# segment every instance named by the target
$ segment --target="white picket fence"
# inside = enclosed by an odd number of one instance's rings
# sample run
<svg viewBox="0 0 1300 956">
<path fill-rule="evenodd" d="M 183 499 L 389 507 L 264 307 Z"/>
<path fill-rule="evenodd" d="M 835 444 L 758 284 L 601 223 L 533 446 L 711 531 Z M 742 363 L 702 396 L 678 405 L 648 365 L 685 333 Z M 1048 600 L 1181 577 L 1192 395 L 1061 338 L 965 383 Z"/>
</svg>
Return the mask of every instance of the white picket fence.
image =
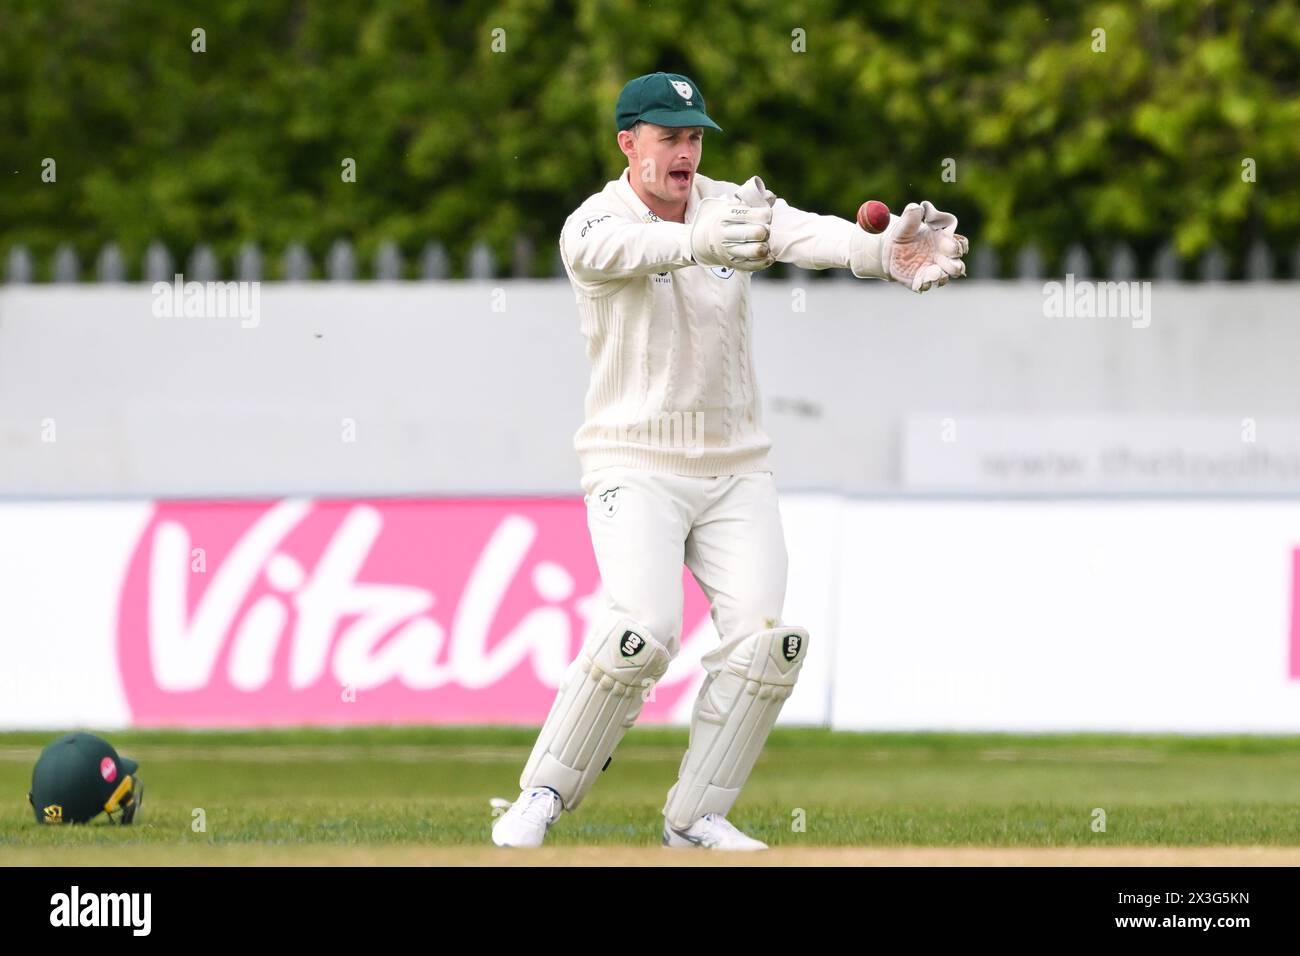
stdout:
<svg viewBox="0 0 1300 956">
<path fill-rule="evenodd" d="M 384 281 L 462 278 L 474 280 L 538 277 L 538 251 L 529 239 L 519 238 L 506 260 L 483 241 L 473 245 L 458 271 L 442 242 L 430 241 L 411 259 L 392 241 L 380 244 L 367 264 L 347 239 L 336 240 L 319 263 L 302 243 L 291 244 L 279 254 L 279 269 L 267 272 L 267 256 L 257 244 L 245 244 L 231 261 L 223 262 L 206 242 L 196 245 L 182 261 L 161 242 L 151 243 L 139 263 L 129 263 L 116 243 L 106 245 L 88 268 L 70 244 L 59 246 L 43 269 L 24 245 L 11 246 L 6 257 L 5 279 L 10 283 L 95 281 L 105 283 L 170 281 L 177 271 L 196 281 L 213 281 L 230 278 L 252 282 L 272 276 L 289 281 L 374 279 Z M 1222 281 L 1230 278 L 1228 258 L 1221 247 L 1212 246 L 1194 261 L 1183 260 L 1170 244 L 1161 249 L 1143 271 L 1130 245 L 1118 243 L 1101 256 L 1077 244 L 1067 249 L 1055 274 L 1119 281 L 1147 278 L 1163 281 Z M 1049 273 L 1046 257 L 1036 246 L 1027 246 L 1007 258 L 991 247 L 977 244 L 969 259 L 970 276 L 975 279 L 1045 279 Z M 1258 240 L 1246 254 L 1242 278 L 1251 281 L 1300 279 L 1300 246 L 1287 255 Z M 800 272 L 811 278 L 819 274 L 778 265 L 759 277 L 787 278 Z M 555 247 L 542 273 L 561 278 L 565 273 Z M 830 270 L 829 274 L 848 275 L 844 270 Z"/>
</svg>

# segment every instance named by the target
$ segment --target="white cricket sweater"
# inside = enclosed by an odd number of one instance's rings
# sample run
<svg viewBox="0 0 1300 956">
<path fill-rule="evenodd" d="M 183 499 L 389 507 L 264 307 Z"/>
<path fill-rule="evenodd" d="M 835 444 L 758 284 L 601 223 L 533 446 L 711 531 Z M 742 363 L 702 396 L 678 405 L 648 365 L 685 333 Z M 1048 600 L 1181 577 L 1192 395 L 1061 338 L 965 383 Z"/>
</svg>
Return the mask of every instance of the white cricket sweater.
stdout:
<svg viewBox="0 0 1300 956">
<path fill-rule="evenodd" d="M 683 224 L 662 221 L 636 196 L 625 172 L 589 198 L 566 220 L 560 238 L 561 255 L 574 290 L 592 371 L 585 401 L 585 419 L 573 442 L 584 474 L 614 464 L 673 474 L 706 477 L 768 470 L 770 439 L 762 428 L 760 395 L 752 358 L 751 273 L 694 264 L 689 237 L 695 210 L 701 198 L 735 195 L 740 185 L 695 175 Z M 812 269 L 850 266 L 850 241 L 860 229 L 848 220 L 800 211 L 779 198 L 773 206 L 770 245 L 776 260 Z"/>
</svg>

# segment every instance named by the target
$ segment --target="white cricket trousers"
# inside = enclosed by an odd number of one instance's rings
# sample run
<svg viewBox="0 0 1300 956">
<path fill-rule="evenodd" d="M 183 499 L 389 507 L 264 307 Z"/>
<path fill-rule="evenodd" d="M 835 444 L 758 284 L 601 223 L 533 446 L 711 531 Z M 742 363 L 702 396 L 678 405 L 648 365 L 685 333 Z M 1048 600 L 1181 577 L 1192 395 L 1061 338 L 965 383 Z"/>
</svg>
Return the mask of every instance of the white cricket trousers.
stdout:
<svg viewBox="0 0 1300 956">
<path fill-rule="evenodd" d="M 640 622 L 675 657 L 679 653 L 683 613 L 682 564 L 687 566 L 711 604 L 711 616 L 722 642 L 701 659 L 707 674 L 716 674 L 736 644 L 756 632 L 781 626 L 788 562 L 775 485 L 771 471 L 703 478 L 658 473 L 624 466 L 612 466 L 582 476 L 590 533 L 609 612 Z"/>
</svg>

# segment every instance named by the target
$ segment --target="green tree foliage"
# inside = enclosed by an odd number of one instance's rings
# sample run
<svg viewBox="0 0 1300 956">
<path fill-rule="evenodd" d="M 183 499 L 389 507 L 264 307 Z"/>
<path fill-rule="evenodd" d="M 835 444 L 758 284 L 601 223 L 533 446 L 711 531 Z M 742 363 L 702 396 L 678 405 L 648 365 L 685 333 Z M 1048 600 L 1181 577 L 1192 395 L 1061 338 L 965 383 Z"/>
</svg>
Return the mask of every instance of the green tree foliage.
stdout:
<svg viewBox="0 0 1300 956">
<path fill-rule="evenodd" d="M 696 80 L 725 133 L 706 136 L 703 173 L 740 182 L 755 173 L 796 206 L 851 217 L 863 198 L 882 198 L 894 208 L 925 197 L 956 212 L 972 238 L 1006 251 L 1034 242 L 1052 258 L 1076 241 L 1099 253 L 1123 239 L 1145 255 L 1169 240 L 1187 257 L 1217 242 L 1239 267 L 1242 251 L 1254 238 L 1288 249 L 1300 238 L 1300 92 L 1300 13 L 1294 3 L 1151 0 L 1140 2 L 849 0 L 670 2 L 500 0 L 484 4 L 391 0 L 362 4 L 275 0 L 232 0 L 189 7 L 161 0 L 11 0 L 0 7 L 0 251 L 21 242 L 45 258 L 57 242 L 71 242 L 85 260 L 114 240 L 134 263 L 154 238 L 182 255 L 201 240 L 213 244 L 228 270 L 238 245 L 252 240 L 272 254 L 299 239 L 319 261 L 335 238 L 352 239 L 365 262 L 386 238 L 412 256 L 431 238 L 445 242 L 457 262 L 481 238 L 504 258 L 519 233 L 534 240 L 538 272 L 546 273 L 564 216 L 622 168 L 611 112 L 618 89 L 631 76 L 656 70 L 685 72 Z M 57 161 L 57 183 L 40 181 L 45 156 Z M 206 52 L 191 51 L 194 29 L 206 31 Z M 356 183 L 340 176 L 346 157 L 356 160 Z M 1257 182 L 1243 182 L 1244 160 L 1254 160 Z"/>
</svg>

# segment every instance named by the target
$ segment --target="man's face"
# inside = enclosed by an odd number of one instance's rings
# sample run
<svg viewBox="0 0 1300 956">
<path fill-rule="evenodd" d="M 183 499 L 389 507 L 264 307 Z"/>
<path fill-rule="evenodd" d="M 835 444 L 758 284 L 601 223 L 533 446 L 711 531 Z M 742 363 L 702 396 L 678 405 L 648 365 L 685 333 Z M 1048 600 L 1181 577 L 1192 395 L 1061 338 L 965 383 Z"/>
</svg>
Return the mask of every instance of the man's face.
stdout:
<svg viewBox="0 0 1300 956">
<path fill-rule="evenodd" d="M 619 143 L 629 160 L 630 176 L 636 177 L 646 191 L 662 201 L 674 204 L 686 201 L 702 154 L 703 127 L 665 127 L 643 122 L 635 131 L 624 131 L 619 134 Z"/>
</svg>

